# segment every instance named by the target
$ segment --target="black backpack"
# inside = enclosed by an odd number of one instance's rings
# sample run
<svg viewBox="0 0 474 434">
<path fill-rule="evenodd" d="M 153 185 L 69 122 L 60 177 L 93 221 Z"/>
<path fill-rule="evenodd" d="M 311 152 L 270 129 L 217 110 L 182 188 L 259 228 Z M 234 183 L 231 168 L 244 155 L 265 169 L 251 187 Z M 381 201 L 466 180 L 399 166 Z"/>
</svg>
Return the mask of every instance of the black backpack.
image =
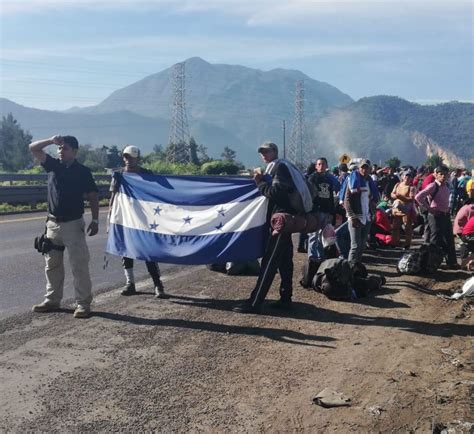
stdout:
<svg viewBox="0 0 474 434">
<path fill-rule="evenodd" d="M 335 300 L 350 300 L 356 298 L 353 288 L 353 273 L 349 262 L 344 259 L 334 258 L 336 259 L 328 259 L 322 262 L 316 274 L 313 279 L 313 289 L 324 294 L 329 298 Z"/>
<path fill-rule="evenodd" d="M 321 264 L 321 261 L 317 261 L 309 260 L 304 263 L 304 264 L 302 268 L 302 277 L 300 281 L 300 285 L 304 288 L 309 289 L 307 288 L 312 288 L 312 285 L 313 279 L 318 269 Z"/>
<path fill-rule="evenodd" d="M 427 274 L 432 274 L 436 272 L 443 262 L 444 256 L 438 247 L 432 244 L 422 245 L 419 250 L 421 254 L 421 272 Z"/>
</svg>

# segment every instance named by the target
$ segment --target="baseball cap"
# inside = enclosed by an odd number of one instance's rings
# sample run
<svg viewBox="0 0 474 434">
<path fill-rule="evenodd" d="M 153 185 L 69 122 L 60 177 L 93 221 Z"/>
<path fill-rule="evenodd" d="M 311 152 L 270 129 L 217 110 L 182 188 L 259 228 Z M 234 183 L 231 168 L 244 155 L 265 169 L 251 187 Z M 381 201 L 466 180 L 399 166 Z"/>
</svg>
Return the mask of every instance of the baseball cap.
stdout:
<svg viewBox="0 0 474 434">
<path fill-rule="evenodd" d="M 131 145 L 127 145 L 122 152 L 122 156 L 126 154 L 132 157 L 133 158 L 138 158 L 140 155 L 140 151 L 138 147 Z"/>
<path fill-rule="evenodd" d="M 265 142 L 258 148 L 258 152 L 260 153 L 265 150 L 272 150 L 278 153 L 278 148 L 276 144 L 272 142 Z"/>
<path fill-rule="evenodd" d="M 359 167 L 361 167 L 365 165 L 370 166 L 371 166 L 371 164 L 370 160 L 366 159 L 361 159 L 359 163 Z"/>
</svg>

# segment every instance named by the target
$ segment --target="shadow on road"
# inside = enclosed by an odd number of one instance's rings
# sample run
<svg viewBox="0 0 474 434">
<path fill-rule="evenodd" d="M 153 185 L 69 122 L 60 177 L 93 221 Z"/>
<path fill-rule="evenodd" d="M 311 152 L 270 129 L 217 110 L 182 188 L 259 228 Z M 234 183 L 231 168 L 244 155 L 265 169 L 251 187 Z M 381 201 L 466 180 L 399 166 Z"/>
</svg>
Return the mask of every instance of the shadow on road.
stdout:
<svg viewBox="0 0 474 434">
<path fill-rule="evenodd" d="M 324 323 L 337 323 L 341 324 L 384 327 L 396 328 L 402 330 L 419 334 L 444 337 L 461 336 L 472 336 L 472 326 L 453 323 L 437 323 L 420 321 L 401 318 L 396 318 L 384 316 L 378 316 L 362 315 L 350 313 L 343 313 L 315 306 L 307 303 L 295 302 L 292 309 L 287 311 L 275 310 L 269 308 L 264 311 L 265 315 L 269 316 L 282 317 L 313 321 Z M 236 305 L 236 301 L 229 300 L 209 299 L 197 298 L 171 295 L 170 298 L 173 303 L 191 306 L 228 311 Z"/>
<path fill-rule="evenodd" d="M 236 334 L 256 336 L 262 336 L 277 341 L 288 343 L 301 345 L 335 349 L 336 346 L 309 343 L 312 342 L 329 342 L 337 340 L 331 337 L 311 335 L 295 331 L 282 329 L 261 327 L 249 327 L 234 325 L 218 324 L 210 322 L 168 318 L 158 319 L 145 318 L 106 312 L 100 312 L 96 311 L 92 313 L 93 316 L 115 321 L 122 321 L 137 325 L 164 327 L 170 327 L 228 334 Z"/>
</svg>

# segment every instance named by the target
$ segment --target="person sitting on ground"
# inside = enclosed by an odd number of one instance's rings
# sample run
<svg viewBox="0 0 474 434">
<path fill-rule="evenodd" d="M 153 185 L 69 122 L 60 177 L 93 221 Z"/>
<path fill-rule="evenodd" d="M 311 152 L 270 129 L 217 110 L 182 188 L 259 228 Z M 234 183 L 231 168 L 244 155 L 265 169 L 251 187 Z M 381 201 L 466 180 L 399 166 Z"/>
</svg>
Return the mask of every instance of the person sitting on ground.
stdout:
<svg viewBox="0 0 474 434">
<path fill-rule="evenodd" d="M 411 244 L 413 223 L 413 216 L 415 212 L 414 207 L 415 188 L 412 185 L 413 176 L 411 171 L 409 170 L 402 173 L 402 181 L 396 184 L 391 194 L 391 198 L 394 200 L 392 208 L 392 245 L 399 248 L 400 240 L 400 233 L 402 222 L 405 226 L 405 240 L 404 249 L 409 249 Z"/>
<path fill-rule="evenodd" d="M 152 174 L 153 172 L 139 165 L 140 151 L 137 146 L 127 145 L 122 152 L 122 156 L 124 163 L 124 167 L 115 171 L 112 180 L 110 188 L 111 196 L 109 203 L 109 217 L 115 198 L 119 191 L 123 173 Z M 125 289 L 121 291 L 121 295 L 128 296 L 137 294 L 135 286 L 134 270 L 133 269 L 134 262 L 132 258 L 122 257 L 122 264 L 126 279 L 126 285 Z M 150 261 L 146 261 L 146 266 L 149 273 L 153 280 L 155 293 L 156 298 L 165 298 L 166 296 L 161 279 L 159 266 L 156 262 Z"/>
<path fill-rule="evenodd" d="M 442 250 L 446 256 L 446 261 L 448 268 L 455 269 L 460 268 L 457 263 L 453 232 L 450 216 L 449 201 L 449 197 L 450 191 L 446 181 L 449 171 L 447 166 L 443 165 L 436 168 L 434 172 L 435 182 L 431 183 L 424 189 L 416 194 L 415 199 L 418 204 L 427 211 L 427 217 L 429 229 L 429 236 L 428 243 L 436 246 Z"/>
</svg>

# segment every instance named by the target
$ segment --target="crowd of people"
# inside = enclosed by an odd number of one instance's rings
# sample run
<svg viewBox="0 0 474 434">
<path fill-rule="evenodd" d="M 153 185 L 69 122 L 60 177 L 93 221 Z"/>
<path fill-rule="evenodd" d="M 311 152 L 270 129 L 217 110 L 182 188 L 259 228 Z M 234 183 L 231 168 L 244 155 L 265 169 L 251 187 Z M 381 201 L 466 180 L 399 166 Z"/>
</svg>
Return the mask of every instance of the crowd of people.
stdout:
<svg viewBox="0 0 474 434">
<path fill-rule="evenodd" d="M 269 233 L 256 284 L 247 299 L 234 307 L 234 311 L 244 313 L 261 313 L 265 298 L 278 271 L 280 278 L 280 299 L 272 304 L 273 308 L 288 309 L 292 308 L 293 288 L 293 244 L 291 232 L 272 231 L 271 218 L 276 214 L 296 215 L 310 213 L 318 222 L 317 230 L 299 235 L 298 252 L 306 252 L 314 270 L 329 257 L 345 257 L 350 264 L 362 263 L 365 248 L 388 248 L 409 250 L 412 246 L 413 232 L 423 234 L 424 243 L 436 247 L 445 259 L 447 268 L 454 269 L 462 267 L 474 270 L 474 169 L 471 175 L 461 168 L 452 172 L 444 165 L 435 168 L 406 166 L 380 168 L 363 158 L 352 160 L 350 164 L 341 164 L 330 171 L 327 158 L 321 157 L 309 166 L 305 174 L 284 158 L 280 158 L 276 143 L 265 142 L 257 150 L 266 166 L 265 174 L 256 169 L 253 178 L 261 194 L 269 199 L 267 218 Z M 30 150 L 48 174 L 48 212 L 45 234 L 51 243 L 47 251 L 43 251 L 45 257 L 46 291 L 44 302 L 33 306 L 33 312 L 49 312 L 58 309 L 63 295 L 64 277 L 63 250 L 68 250 L 77 305 L 73 316 L 77 318 L 89 318 L 92 298 L 92 287 L 89 271 L 89 254 L 85 237 L 84 198 L 90 202 L 92 218 L 86 232 L 91 236 L 98 234 L 98 190 L 90 170 L 76 160 L 79 145 L 75 136 L 58 136 L 30 143 Z M 111 184 L 111 207 L 120 184 L 120 173 L 150 173 L 139 165 L 140 151 L 136 146 L 128 145 L 122 150 L 124 167 L 117 172 Z M 122 295 L 136 294 L 133 270 L 133 258 L 121 258 L 127 283 Z M 166 297 L 157 263 L 147 261 L 146 266 L 153 280 L 157 299 Z M 58 145 L 58 158 L 53 158 L 43 150 L 50 145 Z M 460 245 L 461 265 L 457 261 L 456 242 Z"/>
</svg>

